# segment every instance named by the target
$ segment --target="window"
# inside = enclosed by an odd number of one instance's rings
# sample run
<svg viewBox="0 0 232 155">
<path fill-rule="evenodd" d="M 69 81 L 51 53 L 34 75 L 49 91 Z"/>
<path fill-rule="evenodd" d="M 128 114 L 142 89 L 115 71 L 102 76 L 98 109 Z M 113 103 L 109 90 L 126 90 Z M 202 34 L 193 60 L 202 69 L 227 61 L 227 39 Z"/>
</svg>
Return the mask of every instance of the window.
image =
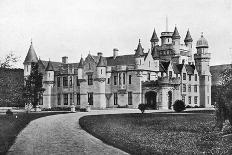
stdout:
<svg viewBox="0 0 232 155">
<path fill-rule="evenodd" d="M 129 75 L 129 84 L 131 84 L 131 77 L 133 76 Z"/>
<path fill-rule="evenodd" d="M 189 81 L 191 81 L 191 75 L 189 75 Z"/>
<path fill-rule="evenodd" d="M 195 81 L 197 81 L 197 74 L 195 74 Z"/>
<path fill-rule="evenodd" d="M 186 84 L 183 84 L 183 92 L 186 92 Z"/>
<path fill-rule="evenodd" d="M 194 85 L 194 92 L 197 92 L 197 85 Z"/>
<path fill-rule="evenodd" d="M 182 100 L 185 104 L 185 96 L 182 96 Z"/>
<path fill-rule="evenodd" d="M 76 85 L 79 86 L 80 86 L 80 83 L 77 75 L 76 80 Z"/>
<path fill-rule="evenodd" d="M 63 94 L 64 105 L 68 105 L 68 94 Z"/>
<path fill-rule="evenodd" d="M 71 105 L 73 101 L 73 94 L 71 93 L 69 94 L 70 98 L 70 102 L 69 100 L 70 104 Z"/>
<path fill-rule="evenodd" d="M 210 76 L 208 76 L 208 81 L 210 81 Z"/>
<path fill-rule="evenodd" d="M 191 104 L 191 96 L 189 96 L 188 99 L 188 104 Z"/>
<path fill-rule="evenodd" d="M 117 85 L 117 76 L 114 76 L 114 85 Z"/>
<path fill-rule="evenodd" d="M 141 58 L 140 60 L 140 66 L 141 64 Z"/>
<path fill-rule="evenodd" d="M 88 94 L 88 101 L 89 105 L 93 105 L 93 93 L 91 92 L 89 93 Z"/>
<path fill-rule="evenodd" d="M 132 92 L 128 92 L 128 105 L 132 105 Z"/>
<path fill-rule="evenodd" d="M 172 78 L 172 71 L 169 71 L 169 78 Z"/>
<path fill-rule="evenodd" d="M 191 92 L 191 85 L 189 85 L 188 88 L 188 92 Z"/>
<path fill-rule="evenodd" d="M 178 74 L 176 74 L 176 79 L 178 76 Z"/>
<path fill-rule="evenodd" d="M 186 80 L 186 73 L 183 73 L 183 80 Z"/>
<path fill-rule="evenodd" d="M 57 87 L 60 87 L 60 77 L 57 77 Z"/>
<path fill-rule="evenodd" d="M 148 73 L 147 78 L 148 81 L 150 81 L 150 73 Z"/>
<path fill-rule="evenodd" d="M 57 105 L 61 105 L 61 101 L 60 94 L 58 94 L 57 97 Z"/>
<path fill-rule="evenodd" d="M 119 85 L 121 85 L 121 74 L 119 72 Z"/>
<path fill-rule="evenodd" d="M 77 105 L 80 105 L 80 95 L 81 94 L 77 93 Z"/>
<path fill-rule="evenodd" d="M 149 62 L 149 68 L 150 66 L 150 60 Z"/>
<path fill-rule="evenodd" d="M 89 62 L 89 70 L 91 70 L 91 66 Z"/>
<path fill-rule="evenodd" d="M 123 73 L 123 83 L 125 86 L 125 73 Z"/>
<path fill-rule="evenodd" d="M 68 86 L 68 77 L 63 77 L 63 86 L 66 87 Z"/>
<path fill-rule="evenodd" d="M 114 105 L 118 105 L 118 94 L 116 93 L 114 93 Z"/>
<path fill-rule="evenodd" d="M 102 68 L 101 70 L 101 75 L 102 73 Z"/>
<path fill-rule="evenodd" d="M 107 78 L 107 84 L 110 84 L 110 78 Z"/>
<path fill-rule="evenodd" d="M 194 104 L 197 104 L 197 101 L 198 97 L 196 95 L 194 98 Z"/>
<path fill-rule="evenodd" d="M 70 78 L 69 85 L 72 86 L 72 76 L 70 76 Z"/>
<path fill-rule="evenodd" d="M 28 64 L 27 66 L 27 73 L 28 71 Z"/>
<path fill-rule="evenodd" d="M 90 75 L 88 75 L 88 85 L 93 85 L 93 81 L 92 74 Z"/>
</svg>

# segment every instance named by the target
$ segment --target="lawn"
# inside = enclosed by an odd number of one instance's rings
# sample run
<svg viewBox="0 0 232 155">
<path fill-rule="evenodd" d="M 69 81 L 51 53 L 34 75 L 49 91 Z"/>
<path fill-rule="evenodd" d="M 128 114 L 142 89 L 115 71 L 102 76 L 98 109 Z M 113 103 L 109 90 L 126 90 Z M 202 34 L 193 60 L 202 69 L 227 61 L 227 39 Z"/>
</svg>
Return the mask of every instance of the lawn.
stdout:
<svg viewBox="0 0 232 155">
<path fill-rule="evenodd" d="M 24 113 L 20 113 L 12 115 L 0 115 L 0 154 L 5 154 L 14 142 L 14 141 L 21 130 L 26 127 L 27 124 L 33 120 L 38 119 L 36 118 L 44 117 L 50 115 L 63 114 L 69 112 L 39 112 L 37 113 L 30 113 L 28 114 Z M 17 115 L 17 119 L 16 117 Z"/>
<path fill-rule="evenodd" d="M 179 114 L 161 113 L 149 113 L 143 114 L 137 113 L 139 114 L 127 114 L 107 115 L 85 116 L 80 119 L 79 122 L 82 128 L 104 142 L 123 150 L 131 154 L 205 154 L 203 153 L 212 154 L 232 154 L 232 141 L 223 140 L 220 134 L 212 131 L 214 124 L 214 115 L 210 114 L 194 113 Z"/>
</svg>

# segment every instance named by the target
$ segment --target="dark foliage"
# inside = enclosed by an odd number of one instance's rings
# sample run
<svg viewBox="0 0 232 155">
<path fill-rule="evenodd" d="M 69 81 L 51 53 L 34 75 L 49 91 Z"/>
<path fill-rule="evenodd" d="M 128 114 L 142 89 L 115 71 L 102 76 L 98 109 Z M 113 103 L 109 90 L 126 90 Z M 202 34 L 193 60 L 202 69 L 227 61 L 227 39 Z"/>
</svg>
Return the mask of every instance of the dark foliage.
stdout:
<svg viewBox="0 0 232 155">
<path fill-rule="evenodd" d="M 147 107 L 146 104 L 140 104 L 139 103 L 138 108 L 141 112 L 142 113 L 144 113 Z"/>
<path fill-rule="evenodd" d="M 3 107 L 20 107 L 24 106 L 24 102 L 22 98 L 23 93 L 24 77 L 23 73 L 23 69 L 14 69 L 4 68 L 0 68 L 0 106 Z"/>
<path fill-rule="evenodd" d="M 36 105 L 38 105 L 39 101 L 42 97 L 42 95 L 45 90 L 42 83 L 43 77 L 42 73 L 39 72 L 38 67 L 38 63 L 32 63 L 31 66 L 31 72 L 27 79 L 26 80 L 26 84 L 24 88 L 24 91 L 23 96 L 27 104 L 32 103 L 32 104 L 35 108 Z"/>
<path fill-rule="evenodd" d="M 7 115 L 13 115 L 13 113 L 9 108 L 6 112 Z"/>
<path fill-rule="evenodd" d="M 185 110 L 185 103 L 181 100 L 176 100 L 173 105 L 173 109 L 177 112 L 181 112 L 181 111 Z"/>
<path fill-rule="evenodd" d="M 52 107 L 50 108 L 45 108 L 41 110 L 43 111 L 69 111 L 72 109 L 69 107 Z"/>
<path fill-rule="evenodd" d="M 188 105 L 187 104 L 186 108 L 192 108 L 192 106 Z"/>
</svg>

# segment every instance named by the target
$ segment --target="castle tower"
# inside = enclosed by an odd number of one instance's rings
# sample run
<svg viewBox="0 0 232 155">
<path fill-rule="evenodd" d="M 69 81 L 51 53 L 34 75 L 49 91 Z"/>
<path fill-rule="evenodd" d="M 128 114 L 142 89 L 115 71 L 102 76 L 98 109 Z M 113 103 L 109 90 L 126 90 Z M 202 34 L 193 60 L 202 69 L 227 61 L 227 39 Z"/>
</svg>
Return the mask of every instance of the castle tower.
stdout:
<svg viewBox="0 0 232 155">
<path fill-rule="evenodd" d="M 54 69 L 52 64 L 49 59 L 49 61 L 45 70 L 44 78 L 43 83 L 44 83 L 43 86 L 45 88 L 45 92 L 43 94 L 43 108 L 51 108 L 52 104 L 53 101 L 54 103 L 53 94 L 52 96 L 54 84 Z"/>
<path fill-rule="evenodd" d="M 158 58 L 158 56 L 157 49 L 154 47 L 158 45 L 159 40 L 156 33 L 155 29 L 155 27 L 150 41 L 151 43 L 151 53 L 153 57 L 154 58 Z"/>
<path fill-rule="evenodd" d="M 94 100 L 96 101 L 97 107 L 102 108 L 106 108 L 106 101 L 105 90 L 106 74 L 106 64 L 102 56 L 101 55 L 98 63 L 97 66 L 97 76 L 96 85 L 98 88 L 96 94 L 98 95 L 95 95 L 95 99 Z"/>
<path fill-rule="evenodd" d="M 188 30 L 185 38 L 184 40 L 185 44 L 185 46 L 188 48 L 189 52 L 189 58 L 188 62 L 193 62 L 193 58 L 191 57 L 193 57 L 192 52 L 192 42 L 193 40 L 190 34 L 189 28 Z"/>
<path fill-rule="evenodd" d="M 144 63 L 144 54 L 143 50 L 144 50 L 142 47 L 141 43 L 140 42 L 140 38 L 139 41 L 136 51 L 135 49 L 135 56 L 134 54 L 135 58 L 135 63 L 136 69 L 140 69 L 141 67 Z"/>
<path fill-rule="evenodd" d="M 32 41 L 31 40 L 31 44 L 26 57 L 23 64 L 24 64 L 24 77 L 26 77 L 30 75 L 31 71 L 31 63 L 34 63 L 32 62 L 37 63 L 38 61 L 38 60 L 37 56 L 33 47 Z"/>
<path fill-rule="evenodd" d="M 176 55 L 179 55 L 180 53 L 180 36 L 176 26 L 175 27 L 172 37 L 173 50 L 174 50 Z"/>
<path fill-rule="evenodd" d="M 200 105 L 206 107 L 211 107 L 211 76 L 209 63 L 211 54 L 208 51 L 208 44 L 207 40 L 203 37 L 203 34 L 202 34 L 200 39 L 197 41 L 196 46 L 197 52 L 198 53 L 194 54 L 194 58 L 196 66 L 199 76 L 200 90 Z"/>
</svg>

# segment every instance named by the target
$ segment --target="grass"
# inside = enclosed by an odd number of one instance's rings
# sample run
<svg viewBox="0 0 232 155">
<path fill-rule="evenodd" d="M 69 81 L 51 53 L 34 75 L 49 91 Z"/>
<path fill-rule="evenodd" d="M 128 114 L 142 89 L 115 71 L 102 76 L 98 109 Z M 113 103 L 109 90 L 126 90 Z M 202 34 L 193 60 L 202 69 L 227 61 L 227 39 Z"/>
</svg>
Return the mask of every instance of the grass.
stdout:
<svg viewBox="0 0 232 155">
<path fill-rule="evenodd" d="M 211 154 L 232 154 L 232 141 L 223 140 L 220 134 L 212 131 L 215 123 L 214 120 L 214 115 L 205 113 L 170 114 L 166 113 L 149 113 L 143 114 L 137 113 L 139 114 L 126 114 L 108 115 L 84 116 L 79 121 L 81 127 L 104 142 L 123 150 L 131 154 L 204 154 L 202 153 Z"/>
<path fill-rule="evenodd" d="M 0 115 L 0 154 L 5 154 L 14 142 L 14 141 L 21 130 L 26 127 L 29 122 L 38 118 L 48 116 L 50 115 L 63 114 L 68 112 L 38 112 L 36 113 L 30 113 L 28 114 L 24 113 L 20 113 L 12 115 Z M 17 119 L 16 117 L 17 115 Z"/>
</svg>

